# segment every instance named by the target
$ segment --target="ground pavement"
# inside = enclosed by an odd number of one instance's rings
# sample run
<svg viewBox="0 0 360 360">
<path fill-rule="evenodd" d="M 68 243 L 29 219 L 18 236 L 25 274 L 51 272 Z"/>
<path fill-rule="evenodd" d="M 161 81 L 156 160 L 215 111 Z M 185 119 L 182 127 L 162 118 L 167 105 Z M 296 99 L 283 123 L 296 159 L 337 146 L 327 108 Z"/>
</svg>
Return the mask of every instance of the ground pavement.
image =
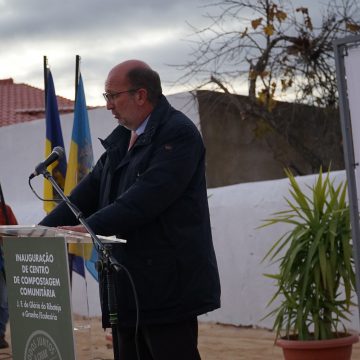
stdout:
<svg viewBox="0 0 360 360">
<path fill-rule="evenodd" d="M 283 360 L 282 351 L 278 347 L 274 346 L 274 334 L 268 330 L 232 326 L 209 323 L 200 323 L 199 328 L 199 347 L 202 359 L 203 360 Z M 96 318 L 91 320 L 91 333 L 85 331 L 83 334 L 76 332 L 75 336 L 78 342 L 78 360 L 92 359 L 99 360 L 108 360 L 113 359 L 113 350 L 110 342 L 106 339 L 107 335 L 101 328 L 100 319 Z M 12 359 L 11 353 L 11 349 L 0 350 L 0 360 L 5 360 Z M 360 344 L 358 343 L 353 348 L 353 353 L 352 360 L 360 360 Z M 10 339 L 10 331 L 8 329 L 7 338 Z"/>
</svg>

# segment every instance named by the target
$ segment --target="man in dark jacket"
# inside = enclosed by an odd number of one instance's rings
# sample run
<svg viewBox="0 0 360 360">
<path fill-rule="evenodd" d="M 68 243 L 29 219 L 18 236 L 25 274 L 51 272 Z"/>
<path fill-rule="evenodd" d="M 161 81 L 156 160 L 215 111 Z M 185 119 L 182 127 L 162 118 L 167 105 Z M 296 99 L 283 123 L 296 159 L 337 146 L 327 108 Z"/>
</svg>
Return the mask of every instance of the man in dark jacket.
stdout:
<svg viewBox="0 0 360 360">
<path fill-rule="evenodd" d="M 128 243 L 114 246 L 112 253 L 118 262 L 127 268 L 133 279 L 139 299 L 140 321 L 138 344 L 141 360 L 185 360 L 200 359 L 197 347 L 197 316 L 220 307 L 220 286 L 217 266 L 211 234 L 205 176 L 205 151 L 202 139 L 195 125 L 182 113 L 172 108 L 162 93 L 159 75 L 146 64 L 137 60 L 130 60 L 113 67 L 106 80 L 104 97 L 119 125 L 102 143 L 106 150 L 90 173 L 71 193 L 70 199 L 83 213 L 89 225 L 97 235 L 113 235 L 126 239 Z M 125 272 L 116 273 L 116 291 L 118 308 L 119 348 L 121 360 L 137 359 L 134 337 L 136 317 L 136 308 L 130 283 Z M 41 221 L 41 225 L 52 226 L 71 225 L 70 230 L 84 231 L 63 202 Z M 104 327 L 109 327 L 106 293 L 101 289 L 103 320 Z"/>
</svg>

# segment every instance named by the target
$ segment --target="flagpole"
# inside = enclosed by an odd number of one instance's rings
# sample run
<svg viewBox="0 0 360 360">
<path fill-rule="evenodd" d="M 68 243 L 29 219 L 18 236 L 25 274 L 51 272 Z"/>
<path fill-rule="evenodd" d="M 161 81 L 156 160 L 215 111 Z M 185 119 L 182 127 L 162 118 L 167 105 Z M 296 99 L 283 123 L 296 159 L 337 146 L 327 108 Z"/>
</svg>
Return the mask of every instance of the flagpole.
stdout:
<svg viewBox="0 0 360 360">
<path fill-rule="evenodd" d="M 75 98 L 74 113 L 75 115 L 76 102 L 77 98 L 78 86 L 79 81 L 80 63 L 80 56 L 78 55 L 76 55 L 75 74 Z M 75 259 L 74 260 L 75 255 L 69 251 L 70 250 L 70 246 L 68 246 L 68 256 L 69 265 L 70 283 L 72 287 L 72 278 L 73 266 Z M 85 267 L 83 262 L 82 265 L 82 266 L 85 272 Z M 71 149 L 70 152 L 71 154 Z"/>
<path fill-rule="evenodd" d="M 76 61 L 75 78 L 75 102 L 76 102 L 78 87 L 80 72 L 80 65 L 81 57 L 78 55 L 76 55 Z"/>
<path fill-rule="evenodd" d="M 45 101 L 45 108 L 46 110 L 47 98 L 47 86 L 48 68 L 48 61 L 47 56 L 43 56 L 43 60 L 44 76 L 44 83 Z"/>
</svg>

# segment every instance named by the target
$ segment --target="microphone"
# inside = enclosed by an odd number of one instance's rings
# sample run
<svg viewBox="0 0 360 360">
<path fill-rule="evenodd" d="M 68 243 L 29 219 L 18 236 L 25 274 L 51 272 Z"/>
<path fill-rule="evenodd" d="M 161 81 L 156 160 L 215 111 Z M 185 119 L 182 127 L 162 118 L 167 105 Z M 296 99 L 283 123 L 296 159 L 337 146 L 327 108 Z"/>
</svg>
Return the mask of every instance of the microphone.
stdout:
<svg viewBox="0 0 360 360">
<path fill-rule="evenodd" d="M 34 172 L 29 176 L 29 180 L 45 172 L 46 168 L 57 160 L 62 158 L 64 156 L 65 152 L 63 148 L 59 146 L 56 146 L 53 150 L 51 154 L 42 162 L 37 165 Z"/>
</svg>

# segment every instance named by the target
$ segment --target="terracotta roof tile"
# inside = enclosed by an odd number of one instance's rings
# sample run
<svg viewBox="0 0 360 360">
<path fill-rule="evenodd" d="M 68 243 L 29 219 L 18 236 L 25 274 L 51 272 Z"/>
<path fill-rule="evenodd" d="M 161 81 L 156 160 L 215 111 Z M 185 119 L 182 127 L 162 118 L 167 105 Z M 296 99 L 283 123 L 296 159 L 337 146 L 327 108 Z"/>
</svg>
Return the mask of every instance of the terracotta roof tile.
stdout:
<svg viewBox="0 0 360 360">
<path fill-rule="evenodd" d="M 45 118 L 45 109 L 44 90 L 39 89 L 29 85 L 21 83 L 19 84 L 14 83 L 13 78 L 0 80 L 0 127 L 33 120 L 38 119 Z M 61 114 L 75 111 L 74 110 L 74 101 L 58 96 L 57 97 L 59 111 Z"/>
</svg>

